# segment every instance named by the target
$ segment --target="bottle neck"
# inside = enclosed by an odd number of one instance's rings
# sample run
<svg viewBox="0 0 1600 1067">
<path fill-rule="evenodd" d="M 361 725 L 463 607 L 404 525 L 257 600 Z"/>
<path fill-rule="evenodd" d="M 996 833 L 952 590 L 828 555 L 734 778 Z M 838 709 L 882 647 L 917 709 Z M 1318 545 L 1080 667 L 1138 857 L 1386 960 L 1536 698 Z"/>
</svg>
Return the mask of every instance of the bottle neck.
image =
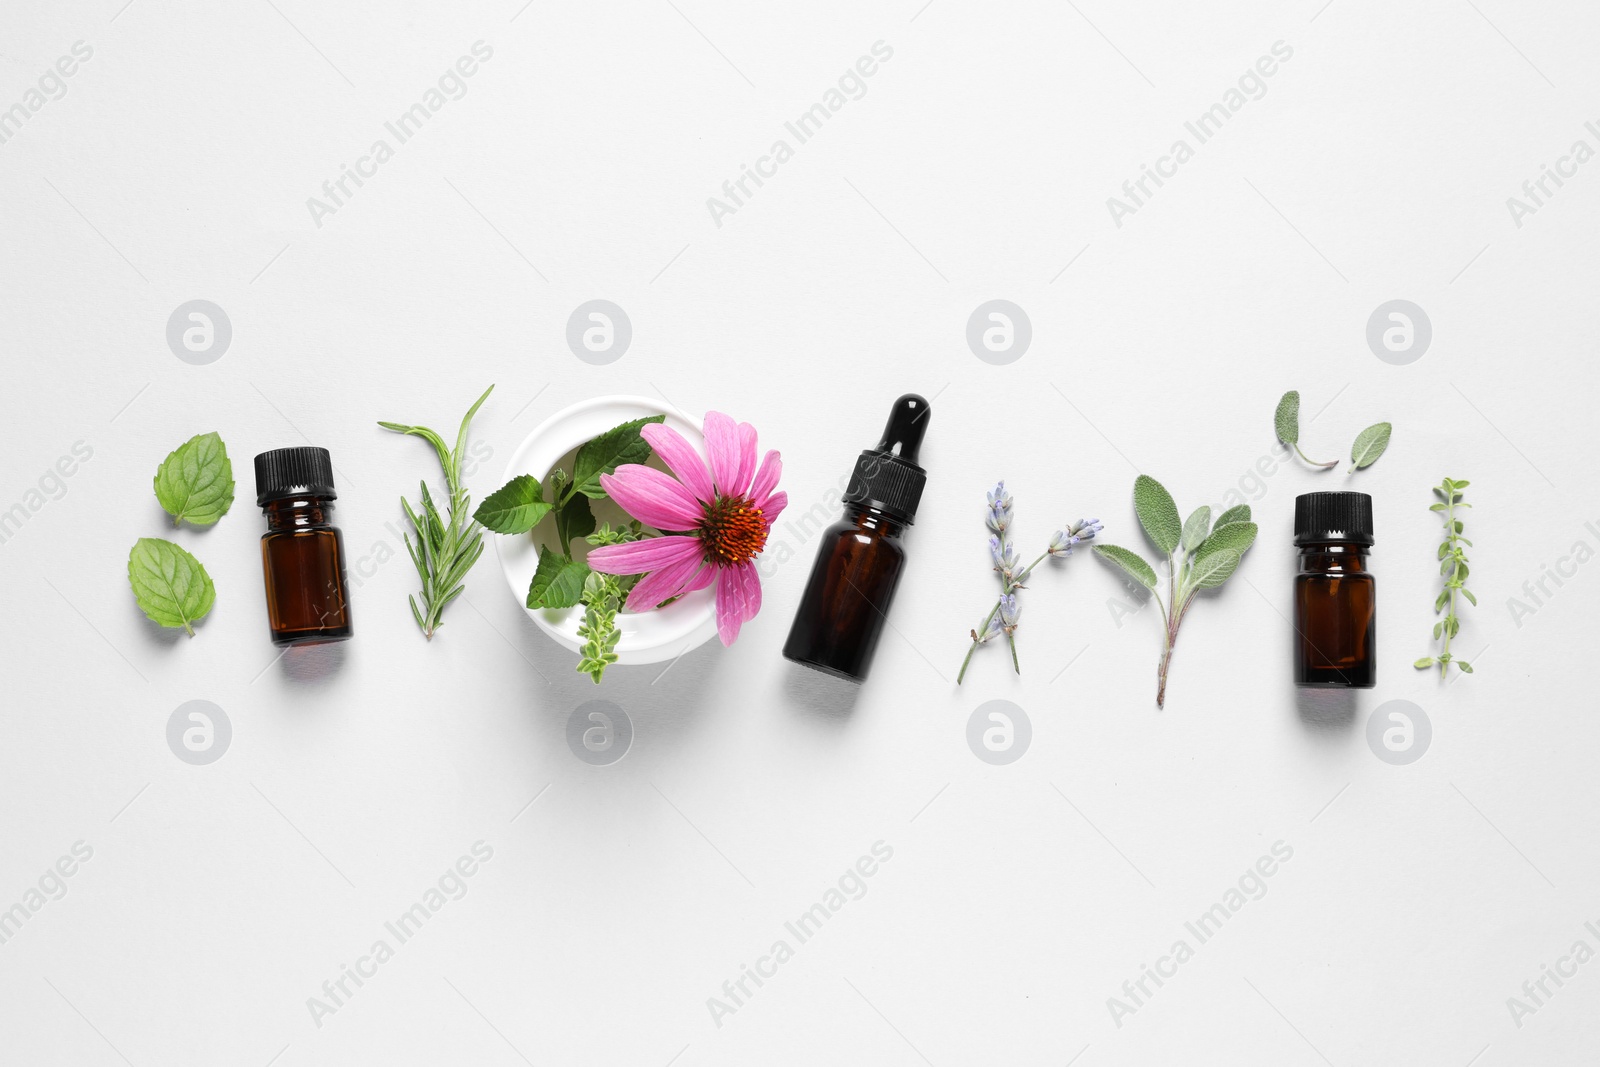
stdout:
<svg viewBox="0 0 1600 1067">
<path fill-rule="evenodd" d="M 898 537 L 903 533 L 904 524 L 883 511 L 863 504 L 850 503 L 846 505 L 845 517 L 859 532 L 876 536 Z"/>
<path fill-rule="evenodd" d="M 1353 542 L 1310 542 L 1299 545 L 1300 566 L 1303 571 L 1353 573 L 1360 573 L 1369 571 L 1367 563 L 1369 546 Z"/>
<path fill-rule="evenodd" d="M 262 509 L 269 531 L 274 532 L 331 526 L 331 516 L 334 506 L 331 499 L 320 497 L 292 497 L 267 502 Z"/>
</svg>

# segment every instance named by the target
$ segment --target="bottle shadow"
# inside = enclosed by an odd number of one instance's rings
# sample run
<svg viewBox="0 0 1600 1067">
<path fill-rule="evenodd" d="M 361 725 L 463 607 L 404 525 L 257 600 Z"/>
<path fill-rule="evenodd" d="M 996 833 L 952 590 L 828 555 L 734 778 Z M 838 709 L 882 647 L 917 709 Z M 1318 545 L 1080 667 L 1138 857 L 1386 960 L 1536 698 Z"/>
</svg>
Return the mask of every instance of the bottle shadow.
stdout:
<svg viewBox="0 0 1600 1067">
<path fill-rule="evenodd" d="M 783 692 L 787 703 L 835 725 L 843 726 L 851 719 L 860 697 L 862 685 L 799 665 L 787 662 L 783 683 Z"/>
<path fill-rule="evenodd" d="M 1344 732 L 1352 728 L 1356 717 L 1358 690 L 1345 688 L 1313 688 L 1295 687 L 1295 698 L 1298 715 L 1303 726 L 1310 730 L 1328 733 Z"/>
<path fill-rule="evenodd" d="M 330 679 L 340 672 L 348 656 L 348 641 L 319 644 L 291 646 L 283 651 L 278 660 L 279 673 L 287 680 L 299 685 L 314 685 Z"/>
</svg>

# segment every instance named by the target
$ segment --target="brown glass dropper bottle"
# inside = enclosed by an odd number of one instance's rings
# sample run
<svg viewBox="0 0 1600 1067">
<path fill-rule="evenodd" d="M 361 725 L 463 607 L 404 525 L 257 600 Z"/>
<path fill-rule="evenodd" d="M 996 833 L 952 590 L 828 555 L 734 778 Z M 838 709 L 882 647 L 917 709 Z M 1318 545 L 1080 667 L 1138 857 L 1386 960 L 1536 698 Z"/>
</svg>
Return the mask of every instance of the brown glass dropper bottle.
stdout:
<svg viewBox="0 0 1600 1067">
<path fill-rule="evenodd" d="M 856 682 L 865 680 L 906 560 L 901 534 L 913 521 L 928 476 L 916 460 L 929 420 L 928 400 L 909 392 L 896 400 L 878 446 L 861 453 L 844 495 L 845 516 L 823 532 L 818 553 L 783 650 L 785 658 L 805 666 Z"/>
</svg>

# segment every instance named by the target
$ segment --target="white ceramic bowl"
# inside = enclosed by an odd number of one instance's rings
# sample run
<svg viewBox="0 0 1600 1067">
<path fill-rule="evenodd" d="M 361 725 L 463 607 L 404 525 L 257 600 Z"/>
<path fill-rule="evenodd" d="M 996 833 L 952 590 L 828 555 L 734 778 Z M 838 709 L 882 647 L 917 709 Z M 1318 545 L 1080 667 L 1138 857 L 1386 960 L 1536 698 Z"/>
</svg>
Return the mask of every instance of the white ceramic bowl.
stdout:
<svg viewBox="0 0 1600 1067">
<path fill-rule="evenodd" d="M 665 402 L 642 397 L 611 396 L 581 402 L 556 413 L 535 428 L 513 453 L 501 483 L 524 473 L 545 479 L 562 458 L 579 446 L 622 422 L 663 413 L 666 421 L 705 457 L 704 439 L 699 426 Z M 664 608 L 642 613 L 618 613 L 620 637 L 616 649 L 619 664 L 634 665 L 673 660 L 716 634 L 714 586 L 692 592 Z M 542 631 L 576 655 L 582 644 L 577 632 L 584 608 L 554 609 L 526 609 L 527 592 L 537 568 L 538 546 L 532 534 L 508 536 L 492 535 L 510 592 Z"/>
</svg>

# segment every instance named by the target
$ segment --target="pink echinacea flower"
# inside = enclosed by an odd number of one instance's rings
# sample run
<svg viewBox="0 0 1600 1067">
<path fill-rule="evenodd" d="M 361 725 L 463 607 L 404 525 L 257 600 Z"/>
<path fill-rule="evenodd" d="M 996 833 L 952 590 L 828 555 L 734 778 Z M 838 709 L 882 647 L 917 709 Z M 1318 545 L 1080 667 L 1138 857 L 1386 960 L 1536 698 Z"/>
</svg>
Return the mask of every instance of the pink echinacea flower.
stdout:
<svg viewBox="0 0 1600 1067">
<path fill-rule="evenodd" d="M 613 475 L 601 475 L 601 484 L 612 499 L 634 519 L 663 531 L 682 531 L 631 543 L 597 547 L 588 554 L 588 565 L 595 571 L 619 575 L 645 574 L 628 595 L 628 610 L 647 611 L 670 599 L 716 583 L 716 616 L 719 636 L 725 646 L 734 643 L 742 624 L 757 615 L 761 605 L 761 581 L 753 561 L 763 549 L 773 523 L 787 504 L 787 493 L 774 491 L 781 473 L 780 453 L 769 450 L 757 470 L 757 431 L 748 423 L 737 424 L 728 415 L 709 411 L 702 425 L 710 467 L 680 434 L 663 424 L 647 424 L 640 432 L 673 475 L 639 464 L 620 464 Z"/>
</svg>

